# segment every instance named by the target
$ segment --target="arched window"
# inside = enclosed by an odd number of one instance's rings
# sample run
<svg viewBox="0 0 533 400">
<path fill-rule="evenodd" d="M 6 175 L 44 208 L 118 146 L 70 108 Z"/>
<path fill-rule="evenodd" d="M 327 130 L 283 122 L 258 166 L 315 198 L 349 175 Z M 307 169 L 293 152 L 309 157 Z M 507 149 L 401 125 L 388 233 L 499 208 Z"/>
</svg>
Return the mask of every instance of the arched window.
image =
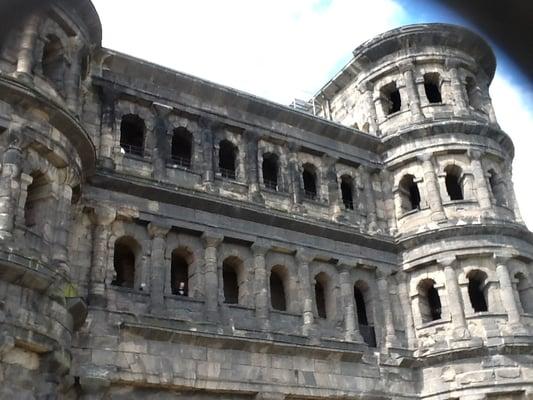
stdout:
<svg viewBox="0 0 533 400">
<path fill-rule="evenodd" d="M 497 205 L 502 206 L 507 205 L 506 196 L 506 188 L 505 183 L 497 173 L 492 169 L 488 170 L 489 180 L 489 184 L 495 201 Z"/>
<path fill-rule="evenodd" d="M 315 276 L 315 298 L 317 313 L 319 318 L 327 319 L 327 295 L 326 291 L 328 286 L 328 278 L 326 274 L 322 272 Z"/>
<path fill-rule="evenodd" d="M 428 73 L 424 74 L 424 87 L 427 98 L 429 103 L 441 103 L 442 99 L 440 89 L 440 77 L 438 73 L 432 72 L 434 73 Z"/>
<path fill-rule="evenodd" d="M 178 128 L 174 129 L 172 137 L 171 150 L 171 159 L 172 163 L 173 163 L 186 168 L 190 168 L 191 164 L 192 152 L 192 135 L 187 129 L 183 127 Z"/>
<path fill-rule="evenodd" d="M 423 279 L 418 285 L 419 305 L 421 317 L 424 323 L 441 319 L 441 312 L 442 314 L 441 306 L 440 297 L 436 288 L 434 287 L 435 283 L 432 279 Z"/>
<path fill-rule="evenodd" d="M 403 213 L 413 210 L 419 209 L 421 200 L 419 191 L 418 186 L 413 175 L 409 174 L 403 176 L 399 184 L 399 192 L 401 199 L 401 205 Z"/>
<path fill-rule="evenodd" d="M 446 187 L 449 198 L 453 201 L 458 200 L 463 200 L 464 198 L 462 184 L 461 185 L 462 172 L 461 168 L 455 165 L 448 165 L 444 170 L 445 174 L 446 172 L 445 181 Z"/>
<path fill-rule="evenodd" d="M 523 273 L 519 272 L 520 273 L 515 274 L 515 278 L 517 281 L 517 285 L 516 287 L 519 295 L 519 299 L 524 313 L 533 314 L 533 288 L 530 283 L 526 277 Z"/>
<path fill-rule="evenodd" d="M 240 291 L 239 282 L 239 275 L 241 268 L 242 263 L 238 258 L 234 257 L 229 257 L 224 260 L 223 265 L 223 282 L 224 302 L 230 304 L 239 304 Z"/>
<path fill-rule="evenodd" d="M 137 115 L 131 114 L 127 114 L 122 117 L 121 126 L 120 145 L 124 153 L 130 154 L 143 157 L 144 153 L 144 148 L 145 126 L 144 120 Z"/>
<path fill-rule="evenodd" d="M 316 167 L 311 164 L 304 164 L 303 169 L 302 175 L 304 187 L 304 194 L 305 198 L 312 200 L 316 200 L 317 196 L 317 180 Z"/>
<path fill-rule="evenodd" d="M 189 267 L 191 260 L 191 254 L 187 251 L 183 249 L 176 249 L 172 252 L 171 261 L 171 290 L 173 295 L 188 296 L 189 294 Z"/>
<path fill-rule="evenodd" d="M 344 174 L 341 178 L 341 189 L 342 199 L 345 209 L 352 210 L 354 209 L 353 196 L 354 187 L 352 177 Z"/>
<path fill-rule="evenodd" d="M 31 227 L 37 225 L 39 218 L 39 212 L 40 206 L 44 206 L 43 201 L 50 194 L 49 192 L 50 188 L 44 174 L 37 172 L 32 174 L 32 183 L 27 188 L 27 195 L 24 210 L 25 227 Z"/>
<path fill-rule="evenodd" d="M 120 238 L 115 241 L 114 250 L 114 267 L 116 276 L 111 285 L 129 288 L 134 288 L 136 260 L 136 250 L 138 247 L 137 243 L 133 238 L 125 236 Z"/>
<path fill-rule="evenodd" d="M 359 329 L 366 344 L 371 347 L 376 347 L 376 339 L 373 324 L 370 323 L 370 318 L 368 306 L 369 306 L 369 288 L 367 283 L 363 281 L 357 281 L 354 286 L 354 295 Z"/>
<path fill-rule="evenodd" d="M 469 282 L 468 285 L 468 291 L 471 304 L 474 312 L 483 312 L 488 311 L 487 299 L 486 292 L 486 283 L 487 275 L 483 271 L 477 270 L 472 270 L 467 276 Z"/>
<path fill-rule="evenodd" d="M 263 155 L 262 172 L 264 185 L 269 189 L 278 191 L 278 175 L 279 167 L 278 156 L 271 153 L 267 153 Z"/>
<path fill-rule="evenodd" d="M 284 281 L 286 280 L 286 272 L 284 268 L 280 266 L 276 266 L 272 268 L 270 276 L 270 290 L 271 304 L 273 309 L 281 311 L 287 311 L 287 301 L 286 297 Z"/>
<path fill-rule="evenodd" d="M 390 82 L 390 83 L 381 88 L 381 94 L 382 104 L 383 110 L 385 115 L 389 115 L 397 112 L 401 110 L 401 96 L 399 90 L 396 85 L 396 82 Z"/>
<path fill-rule="evenodd" d="M 222 177 L 230 179 L 236 179 L 237 148 L 230 141 L 226 140 L 221 140 L 219 147 L 219 169 Z"/>
<path fill-rule="evenodd" d="M 44 77 L 48 79 L 61 94 L 64 94 L 64 87 L 66 67 L 66 62 L 63 45 L 58 37 L 52 34 L 47 36 L 45 46 L 44 44 L 42 59 L 42 69 Z"/>
</svg>

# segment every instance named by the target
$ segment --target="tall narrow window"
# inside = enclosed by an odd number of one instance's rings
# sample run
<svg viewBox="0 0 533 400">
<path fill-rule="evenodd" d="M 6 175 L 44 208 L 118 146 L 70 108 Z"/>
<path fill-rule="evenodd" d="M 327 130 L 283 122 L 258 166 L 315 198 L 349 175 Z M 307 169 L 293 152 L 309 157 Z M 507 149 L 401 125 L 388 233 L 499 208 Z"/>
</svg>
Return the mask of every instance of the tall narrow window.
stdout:
<svg viewBox="0 0 533 400">
<path fill-rule="evenodd" d="M 327 284 L 328 280 L 326 275 L 324 273 L 320 273 L 315 276 L 315 298 L 317 313 L 319 318 L 327 319 L 327 300 L 326 295 Z"/>
<path fill-rule="evenodd" d="M 172 294 L 183 296 L 188 296 L 189 292 L 189 262 L 191 255 L 186 251 L 182 249 L 177 249 L 172 252 L 171 265 L 171 288 Z"/>
<path fill-rule="evenodd" d="M 237 148 L 231 142 L 227 140 L 220 141 L 219 154 L 219 168 L 221 175 L 225 178 L 232 179 L 236 179 L 236 166 Z"/>
<path fill-rule="evenodd" d="M 413 175 L 408 174 L 403 176 L 399 184 L 399 194 L 401 198 L 401 204 L 403 212 L 407 212 L 413 210 L 419 209 L 421 200 L 419 191 L 418 186 Z"/>
<path fill-rule="evenodd" d="M 133 288 L 134 286 L 136 261 L 135 250 L 138 246 L 134 239 L 130 237 L 122 237 L 116 240 L 114 248 L 114 267 L 116 276 L 111 285 L 129 288 Z"/>
<path fill-rule="evenodd" d="M 191 164 L 192 152 L 192 135 L 186 128 L 180 127 L 173 131 L 171 147 L 171 159 L 172 163 L 173 163 L 186 168 L 190 168 Z"/>
<path fill-rule="evenodd" d="M 350 210 L 354 210 L 353 193 L 354 189 L 353 184 L 353 179 L 347 175 L 343 175 L 341 178 L 341 189 L 342 199 L 345 209 Z"/>
<path fill-rule="evenodd" d="M 303 171 L 302 176 L 304 187 L 304 194 L 305 198 L 312 200 L 316 200 L 317 196 L 317 182 L 316 167 L 311 164 L 305 164 L 303 167 Z"/>
<path fill-rule="evenodd" d="M 121 126 L 120 145 L 125 153 L 143 157 L 144 153 L 144 145 L 145 127 L 144 120 L 138 116 L 133 114 L 129 114 L 122 117 Z"/>
<path fill-rule="evenodd" d="M 58 37 L 54 35 L 48 35 L 43 49 L 42 64 L 43 75 L 48 79 L 61 94 L 64 94 L 64 87 L 66 67 L 66 62 L 63 45 Z"/>
<path fill-rule="evenodd" d="M 471 304 L 474 312 L 483 312 L 488 311 L 487 299 L 486 296 L 486 287 L 485 283 L 488 276 L 483 272 L 479 270 L 474 270 L 469 273 L 467 277 L 469 282 L 468 285 L 468 291 Z"/>
<path fill-rule="evenodd" d="M 274 190 L 278 190 L 278 176 L 279 166 L 278 159 L 277 155 L 271 153 L 267 153 L 263 155 L 262 172 L 264 185 L 269 189 Z"/>
<path fill-rule="evenodd" d="M 448 165 L 444 170 L 446 174 L 445 178 L 445 182 L 447 191 L 449 197 L 452 201 L 464 199 L 462 186 L 461 183 L 461 179 L 462 171 L 458 166 L 454 165 Z"/>
<path fill-rule="evenodd" d="M 271 304 L 273 309 L 281 311 L 287 311 L 287 304 L 284 283 L 284 278 L 287 272 L 280 266 L 276 266 L 272 268 L 270 276 L 270 290 Z"/>
<path fill-rule="evenodd" d="M 359 324 L 359 329 L 366 344 L 371 347 L 376 347 L 376 339 L 374 327 L 370 322 L 368 305 L 369 301 L 369 288 L 367 283 L 359 280 L 354 286 L 354 295 L 356 307 L 358 324 Z"/>
<path fill-rule="evenodd" d="M 399 90 L 396 85 L 396 82 L 392 82 L 381 88 L 381 94 L 383 110 L 386 116 L 397 112 L 401 110 L 401 96 Z"/>
<path fill-rule="evenodd" d="M 424 323 L 441 319 L 441 312 L 442 314 L 441 306 L 440 297 L 436 288 L 435 287 L 435 282 L 431 279 L 424 279 L 418 284 L 419 305 L 421 317 Z"/>
<path fill-rule="evenodd" d="M 429 103 L 441 103 L 442 99 L 440 89 L 440 77 L 438 73 L 425 73 L 424 76 L 424 87 L 427 99 Z"/>
<path fill-rule="evenodd" d="M 27 188 L 27 195 L 24 210 L 25 227 L 31 227 L 37 224 L 39 220 L 39 208 L 46 208 L 43 202 L 44 199 L 50 195 L 49 190 L 50 188 L 44 174 L 42 174 L 37 172 L 32 174 L 32 183 Z"/>
<path fill-rule="evenodd" d="M 239 299 L 240 293 L 239 280 L 240 260 L 234 257 L 230 257 L 223 261 L 223 282 L 224 302 L 230 304 L 239 304 Z"/>
<path fill-rule="evenodd" d="M 506 188 L 505 183 L 497 173 L 492 169 L 488 170 L 489 180 L 489 184 L 495 201 L 497 205 L 502 206 L 507 205 L 506 196 Z"/>
</svg>

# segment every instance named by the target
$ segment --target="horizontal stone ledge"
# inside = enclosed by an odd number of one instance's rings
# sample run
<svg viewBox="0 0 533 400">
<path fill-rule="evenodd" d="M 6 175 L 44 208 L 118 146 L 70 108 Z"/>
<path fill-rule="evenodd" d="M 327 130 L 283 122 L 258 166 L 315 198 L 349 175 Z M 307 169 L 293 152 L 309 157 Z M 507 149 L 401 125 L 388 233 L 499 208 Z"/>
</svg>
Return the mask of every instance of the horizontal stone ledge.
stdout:
<svg viewBox="0 0 533 400">
<path fill-rule="evenodd" d="M 360 361 L 368 349 L 366 345 L 361 343 L 323 341 L 318 344 L 312 344 L 310 339 L 302 336 L 275 334 L 267 334 L 260 332 L 253 332 L 254 336 L 232 336 L 221 334 L 202 332 L 195 330 L 183 330 L 169 327 L 157 326 L 150 324 L 122 322 L 120 328 L 141 336 L 148 340 L 165 341 L 174 343 L 185 342 L 189 344 L 219 348 L 226 350 L 242 350 L 259 352 L 264 353 L 266 349 L 270 354 L 297 355 L 307 354 L 319 359 L 338 359 L 344 361 Z"/>
<path fill-rule="evenodd" d="M 53 283 L 55 275 L 54 271 L 46 264 L 34 259 L 29 258 L 11 249 L 0 250 L 0 280 L 1 280 L 31 289 L 43 292 Z"/>
</svg>

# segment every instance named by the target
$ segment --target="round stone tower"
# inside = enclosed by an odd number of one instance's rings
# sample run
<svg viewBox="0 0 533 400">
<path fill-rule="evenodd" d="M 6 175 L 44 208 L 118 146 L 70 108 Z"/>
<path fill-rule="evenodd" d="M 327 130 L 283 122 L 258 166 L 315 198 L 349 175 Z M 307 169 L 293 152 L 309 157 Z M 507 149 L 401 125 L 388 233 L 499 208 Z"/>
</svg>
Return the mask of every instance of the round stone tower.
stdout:
<svg viewBox="0 0 533 400">
<path fill-rule="evenodd" d="M 489 85 L 495 73 L 495 56 L 484 40 L 472 32 L 461 27 L 442 24 L 408 26 L 385 33 L 357 48 L 351 61 L 314 99 L 321 111 L 322 116 L 382 138 L 383 179 L 392 187 L 388 202 L 390 228 L 400 247 L 399 288 L 409 297 L 412 309 L 412 320 L 406 320 L 406 335 L 422 366 L 422 394 L 426 398 L 480 398 L 494 391 L 494 385 L 508 384 L 510 392 L 520 387 L 531 373 L 527 368 L 527 358 L 517 350 L 531 342 L 532 282 L 533 238 L 522 222 L 515 198 L 511 177 L 511 166 L 514 150 L 511 140 L 498 126 L 489 94 Z"/>
<path fill-rule="evenodd" d="M 2 27 L 8 27 L 6 36 L 0 38 L 0 201 L 0 366 L 2 377 L 0 398 L 57 398 L 73 384 L 67 378 L 71 363 L 70 347 L 72 334 L 85 318 L 86 308 L 73 282 L 73 272 L 70 267 L 72 254 L 67 250 L 72 210 L 77 207 L 85 177 L 95 169 L 95 151 L 90 137 L 80 121 L 82 104 L 79 100 L 84 87 L 92 48 L 101 44 L 100 22 L 91 2 L 82 0 L 57 1 L 35 2 L 35 8 L 23 7 L 26 13 L 2 14 Z"/>
</svg>

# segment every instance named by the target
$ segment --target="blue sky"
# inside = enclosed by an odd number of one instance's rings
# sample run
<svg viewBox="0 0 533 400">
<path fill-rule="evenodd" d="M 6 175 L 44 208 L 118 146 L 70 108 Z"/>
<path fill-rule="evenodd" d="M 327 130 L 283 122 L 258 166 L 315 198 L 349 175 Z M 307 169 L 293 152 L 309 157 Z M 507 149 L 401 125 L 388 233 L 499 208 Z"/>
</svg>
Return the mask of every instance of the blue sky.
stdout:
<svg viewBox="0 0 533 400">
<path fill-rule="evenodd" d="M 308 99 L 333 76 L 350 59 L 352 50 L 366 40 L 382 32 L 406 24 L 424 22 L 447 22 L 470 26 L 465 20 L 430 0 L 227 0 L 199 0 L 191 1 L 151 0 L 148 7 L 146 0 L 128 0 L 127 4 L 117 0 L 93 0 L 102 21 L 104 46 L 183 72 L 251 93 L 284 104 L 289 104 L 293 98 Z M 533 87 L 525 81 L 518 70 L 501 49 L 496 49 L 498 64 L 496 76 L 490 89 L 499 123 L 515 142 L 514 181 L 518 199 L 524 219 L 533 228 L 533 192 L 530 188 L 530 163 L 529 148 L 533 147 L 533 114 L 528 106 L 533 103 Z"/>
</svg>

